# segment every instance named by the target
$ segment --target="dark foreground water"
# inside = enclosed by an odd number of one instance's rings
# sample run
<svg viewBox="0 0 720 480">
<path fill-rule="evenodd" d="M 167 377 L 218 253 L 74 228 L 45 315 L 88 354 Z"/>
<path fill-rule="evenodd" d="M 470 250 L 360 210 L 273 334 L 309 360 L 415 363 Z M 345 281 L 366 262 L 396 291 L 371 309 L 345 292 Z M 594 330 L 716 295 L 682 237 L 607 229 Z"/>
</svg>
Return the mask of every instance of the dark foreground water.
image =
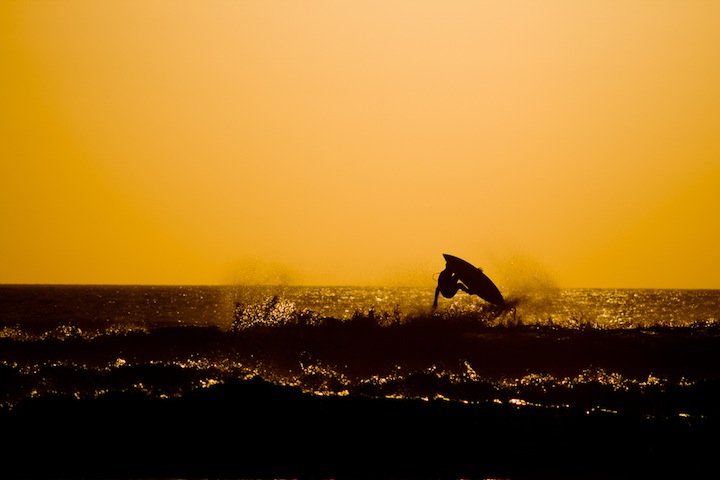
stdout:
<svg viewBox="0 0 720 480">
<path fill-rule="evenodd" d="M 0 470 L 13 477 L 220 477 L 551 478 L 643 478 L 648 476 L 716 473 L 720 411 L 720 291 L 630 290 L 547 290 L 509 296 L 509 308 L 498 308 L 466 296 L 441 301 L 437 311 L 431 311 L 433 289 L 374 288 L 1 286 L 0 295 Z"/>
</svg>

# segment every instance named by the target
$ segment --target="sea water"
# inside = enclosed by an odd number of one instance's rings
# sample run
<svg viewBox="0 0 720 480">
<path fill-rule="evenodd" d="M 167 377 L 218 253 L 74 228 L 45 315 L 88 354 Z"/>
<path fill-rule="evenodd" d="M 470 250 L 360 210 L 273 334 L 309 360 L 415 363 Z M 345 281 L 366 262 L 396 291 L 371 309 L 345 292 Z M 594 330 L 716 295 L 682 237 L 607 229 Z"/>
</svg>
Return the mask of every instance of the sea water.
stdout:
<svg viewBox="0 0 720 480">
<path fill-rule="evenodd" d="M 461 293 L 432 309 L 434 288 L 385 288 L 253 286 L 198 287 L 102 286 L 1 286 L 0 301 L 0 478 L 603 478 L 710 477 L 715 474 L 716 437 L 720 427 L 720 290 L 540 290 L 506 294 L 507 306 L 497 307 Z"/>
<path fill-rule="evenodd" d="M 191 287 L 115 286 L 1 286 L 0 297 L 0 405 L 10 409 L 25 399 L 60 394 L 81 398 L 97 398 L 116 392 L 135 391 L 151 397 L 172 398 L 234 380 L 259 377 L 276 384 L 293 386 L 311 395 L 366 396 L 373 398 L 445 399 L 452 402 L 504 404 L 526 407 L 614 412 L 639 411 L 644 415 L 698 418 L 714 413 L 720 407 L 698 400 L 697 392 L 720 379 L 720 290 L 545 290 L 508 297 L 509 308 L 496 307 L 461 293 L 453 299 L 440 298 L 438 309 L 432 310 L 433 288 L 385 288 L 254 286 Z"/>
</svg>

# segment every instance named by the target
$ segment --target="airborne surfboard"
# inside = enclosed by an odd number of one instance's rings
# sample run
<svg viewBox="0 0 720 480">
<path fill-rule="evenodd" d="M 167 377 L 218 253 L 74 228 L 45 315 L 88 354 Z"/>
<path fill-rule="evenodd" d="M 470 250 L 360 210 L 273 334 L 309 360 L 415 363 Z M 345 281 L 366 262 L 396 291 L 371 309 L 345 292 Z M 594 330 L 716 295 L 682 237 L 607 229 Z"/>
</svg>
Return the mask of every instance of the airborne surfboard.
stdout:
<svg viewBox="0 0 720 480">
<path fill-rule="evenodd" d="M 490 303 L 497 305 L 504 305 L 505 301 L 501 293 L 495 284 L 483 273 L 481 269 L 458 257 L 447 254 L 443 254 L 448 268 L 456 273 L 457 277 L 464 285 L 468 287 L 470 293 L 478 296 Z"/>
</svg>

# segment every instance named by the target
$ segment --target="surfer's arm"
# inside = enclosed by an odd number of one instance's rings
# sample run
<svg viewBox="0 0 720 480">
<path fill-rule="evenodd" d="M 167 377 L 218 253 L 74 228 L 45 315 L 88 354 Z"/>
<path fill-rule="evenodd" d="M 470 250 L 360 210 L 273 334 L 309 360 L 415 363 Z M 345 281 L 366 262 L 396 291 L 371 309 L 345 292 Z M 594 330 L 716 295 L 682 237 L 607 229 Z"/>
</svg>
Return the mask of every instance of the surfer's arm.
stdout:
<svg viewBox="0 0 720 480">
<path fill-rule="evenodd" d="M 433 309 L 437 308 L 438 297 L 440 292 L 440 287 L 438 286 L 435 291 L 434 298 Z"/>
</svg>

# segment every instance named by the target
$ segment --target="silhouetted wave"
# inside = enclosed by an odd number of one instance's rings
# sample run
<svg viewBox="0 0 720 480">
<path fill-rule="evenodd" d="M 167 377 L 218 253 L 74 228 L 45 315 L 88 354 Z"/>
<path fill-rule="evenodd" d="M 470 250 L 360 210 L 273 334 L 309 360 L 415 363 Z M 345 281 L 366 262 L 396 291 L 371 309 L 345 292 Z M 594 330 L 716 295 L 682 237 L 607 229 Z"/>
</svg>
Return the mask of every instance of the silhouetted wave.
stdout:
<svg viewBox="0 0 720 480">
<path fill-rule="evenodd" d="M 472 477 L 612 477 L 699 473 L 710 469 L 711 447 L 703 435 L 716 433 L 720 416 L 720 330 L 714 292 L 669 292 L 649 307 L 656 313 L 643 317 L 634 297 L 646 303 L 658 292 L 583 292 L 548 308 L 534 299 L 511 297 L 505 309 L 467 300 L 449 304 L 435 312 L 421 305 L 402 305 L 384 291 L 342 291 L 347 303 L 331 306 L 345 315 L 334 315 L 297 295 L 227 295 L 226 291 L 201 289 L 180 309 L 173 289 L 122 290 L 120 296 L 145 302 L 130 315 L 114 303 L 113 290 L 74 287 L 76 295 L 94 299 L 93 312 L 77 309 L 69 290 L 42 290 L 46 303 L 57 302 L 55 312 L 16 307 L 0 322 L 0 425 L 5 433 L 0 448 L 10 460 L 3 469 L 12 476 L 99 477 L 189 476 L 272 477 L 295 476 Z M 609 299 L 621 306 L 609 311 L 598 303 Z M 29 305 L 32 296 L 22 289 L 13 291 Z M 43 456 L 45 463 L 32 462 L 33 451 Z M 193 321 L 176 321 L 175 313 Z M 112 321 L 100 320 L 116 311 Z M 72 461 L 82 451 L 83 462 Z"/>
</svg>

